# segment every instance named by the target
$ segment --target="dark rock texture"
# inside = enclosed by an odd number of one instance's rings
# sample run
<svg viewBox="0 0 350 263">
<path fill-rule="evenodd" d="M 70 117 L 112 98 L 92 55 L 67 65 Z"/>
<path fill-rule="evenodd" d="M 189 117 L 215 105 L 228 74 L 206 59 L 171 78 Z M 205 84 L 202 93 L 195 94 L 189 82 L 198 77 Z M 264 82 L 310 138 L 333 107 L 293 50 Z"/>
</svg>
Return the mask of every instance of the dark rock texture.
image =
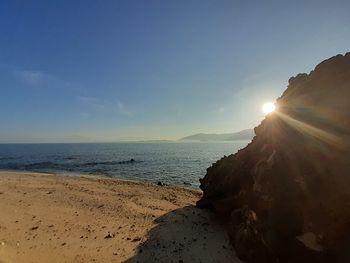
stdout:
<svg viewBox="0 0 350 263">
<path fill-rule="evenodd" d="M 248 262 L 350 262 L 350 52 L 345 55 L 338 55 L 320 63 L 310 74 L 301 74 L 291 78 L 287 89 L 277 101 L 277 110 L 267 116 L 255 130 L 256 135 L 249 145 L 235 154 L 221 159 L 208 168 L 206 176 L 200 180 L 203 196 L 197 203 L 198 207 L 211 209 L 218 215 L 228 221 L 230 240 L 240 258 Z"/>
</svg>

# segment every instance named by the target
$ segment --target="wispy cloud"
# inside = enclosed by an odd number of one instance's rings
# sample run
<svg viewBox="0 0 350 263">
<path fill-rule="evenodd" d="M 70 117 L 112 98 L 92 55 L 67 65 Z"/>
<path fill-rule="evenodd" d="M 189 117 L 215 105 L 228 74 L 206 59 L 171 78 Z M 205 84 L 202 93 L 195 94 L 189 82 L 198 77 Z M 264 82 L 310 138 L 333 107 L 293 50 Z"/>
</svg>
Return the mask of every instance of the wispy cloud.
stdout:
<svg viewBox="0 0 350 263">
<path fill-rule="evenodd" d="M 0 133 L 0 143 L 56 143 L 68 143 L 75 142 L 73 143 L 82 142 L 80 143 L 87 142 L 94 142 L 95 140 L 92 136 L 80 134 L 43 134 L 39 133 L 33 134 L 24 134 L 18 133 L 10 134 Z"/>
<path fill-rule="evenodd" d="M 83 119 L 88 119 L 90 116 L 91 115 L 87 112 L 80 112 L 78 115 Z"/>
<path fill-rule="evenodd" d="M 44 84 L 47 80 L 48 76 L 46 76 L 43 72 L 37 71 L 31 71 L 25 70 L 23 71 L 16 71 L 13 73 L 15 78 L 31 86 L 40 86 Z"/>
<path fill-rule="evenodd" d="M 225 112 L 225 108 L 223 107 L 219 107 L 221 108 L 217 109 L 217 112 L 221 114 Z"/>
<path fill-rule="evenodd" d="M 63 80 L 60 78 L 51 74 L 46 73 L 42 71 L 34 70 L 15 70 L 14 72 L 13 70 L 13 75 L 16 80 L 21 82 L 26 85 L 36 88 L 55 88 L 53 87 L 71 86 L 71 83 Z"/>
<path fill-rule="evenodd" d="M 93 97 L 83 96 L 78 96 L 77 98 L 78 100 L 94 110 L 104 110 L 106 107 L 106 103 L 97 98 Z"/>
<path fill-rule="evenodd" d="M 89 96 L 78 96 L 77 98 L 79 102 L 88 107 L 90 111 L 96 112 L 100 112 L 109 113 L 107 112 L 118 114 L 124 116 L 130 117 L 134 116 L 134 112 L 129 109 L 123 102 L 119 100 L 115 101 L 105 100 L 95 97 Z M 88 114 L 86 111 L 84 115 Z"/>
<path fill-rule="evenodd" d="M 131 117 L 135 114 L 129 110 L 121 101 L 117 101 L 117 112 L 122 115 L 126 116 Z"/>
</svg>

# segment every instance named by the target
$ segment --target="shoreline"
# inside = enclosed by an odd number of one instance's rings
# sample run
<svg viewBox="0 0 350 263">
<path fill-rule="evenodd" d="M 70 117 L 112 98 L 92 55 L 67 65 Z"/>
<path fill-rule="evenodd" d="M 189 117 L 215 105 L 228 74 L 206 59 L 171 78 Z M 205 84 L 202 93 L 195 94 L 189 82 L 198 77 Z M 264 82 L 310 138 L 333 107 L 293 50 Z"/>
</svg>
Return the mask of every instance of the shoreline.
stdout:
<svg viewBox="0 0 350 263">
<path fill-rule="evenodd" d="M 164 183 L 161 181 L 144 180 L 140 179 L 141 180 L 135 179 L 129 179 L 121 176 L 119 177 L 115 176 L 111 176 L 100 174 L 101 175 L 96 174 L 92 174 L 76 172 L 60 171 L 44 171 L 18 170 L 0 169 L 0 174 L 3 173 L 22 173 L 45 174 L 58 176 L 77 177 L 103 179 L 131 182 L 136 182 L 153 185 L 157 185 L 158 181 L 162 183 L 161 187 L 162 186 L 180 188 L 202 192 L 199 187 L 199 185 L 197 186 L 190 184 L 182 184 L 184 185 L 176 184 L 172 184 Z"/>
<path fill-rule="evenodd" d="M 26 172 L 0 171 L 0 209 L 2 213 L 0 220 L 0 262 L 182 262 L 190 262 L 201 260 L 205 262 L 239 262 L 230 246 L 224 227 L 218 224 L 209 212 L 195 208 L 194 204 L 201 195 L 200 191 L 177 186 L 158 186 L 147 182 L 92 176 L 71 176 L 59 174 Z"/>
</svg>

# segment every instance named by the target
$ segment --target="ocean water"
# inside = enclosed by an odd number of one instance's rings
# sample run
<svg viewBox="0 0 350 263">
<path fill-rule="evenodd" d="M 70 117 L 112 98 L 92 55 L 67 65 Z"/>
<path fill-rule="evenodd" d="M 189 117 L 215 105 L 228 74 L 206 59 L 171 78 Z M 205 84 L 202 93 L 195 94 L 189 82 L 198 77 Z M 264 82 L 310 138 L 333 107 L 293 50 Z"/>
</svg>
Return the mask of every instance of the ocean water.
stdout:
<svg viewBox="0 0 350 263">
<path fill-rule="evenodd" d="M 192 187 L 199 187 L 199 179 L 204 176 L 208 167 L 214 162 L 224 156 L 236 152 L 247 145 L 248 141 L 234 142 L 205 142 L 151 143 L 120 143 L 80 144 L 0 144 L 0 170 L 13 170 L 47 172 L 51 172 L 69 175 L 96 175 L 128 179 L 154 182 L 155 183 L 160 182 L 171 185 L 176 185 Z"/>
</svg>

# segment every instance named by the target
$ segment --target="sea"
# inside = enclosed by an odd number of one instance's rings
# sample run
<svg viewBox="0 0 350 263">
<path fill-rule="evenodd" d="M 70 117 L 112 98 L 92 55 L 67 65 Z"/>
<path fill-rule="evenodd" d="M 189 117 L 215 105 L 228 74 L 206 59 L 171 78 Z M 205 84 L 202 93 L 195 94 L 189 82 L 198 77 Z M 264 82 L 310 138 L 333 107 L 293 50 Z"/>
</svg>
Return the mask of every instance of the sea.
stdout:
<svg viewBox="0 0 350 263">
<path fill-rule="evenodd" d="M 199 188 L 199 179 L 203 177 L 206 173 L 206 169 L 225 155 L 229 155 L 236 152 L 247 145 L 249 141 L 231 141 L 229 142 L 154 142 L 138 143 L 134 142 L 130 143 L 94 143 L 60 144 L 0 144 L 0 170 L 4 170 L 46 172 L 73 176 L 84 175 L 93 175 L 132 180 L 145 181 L 156 183 L 160 182 L 163 184 Z"/>
</svg>

